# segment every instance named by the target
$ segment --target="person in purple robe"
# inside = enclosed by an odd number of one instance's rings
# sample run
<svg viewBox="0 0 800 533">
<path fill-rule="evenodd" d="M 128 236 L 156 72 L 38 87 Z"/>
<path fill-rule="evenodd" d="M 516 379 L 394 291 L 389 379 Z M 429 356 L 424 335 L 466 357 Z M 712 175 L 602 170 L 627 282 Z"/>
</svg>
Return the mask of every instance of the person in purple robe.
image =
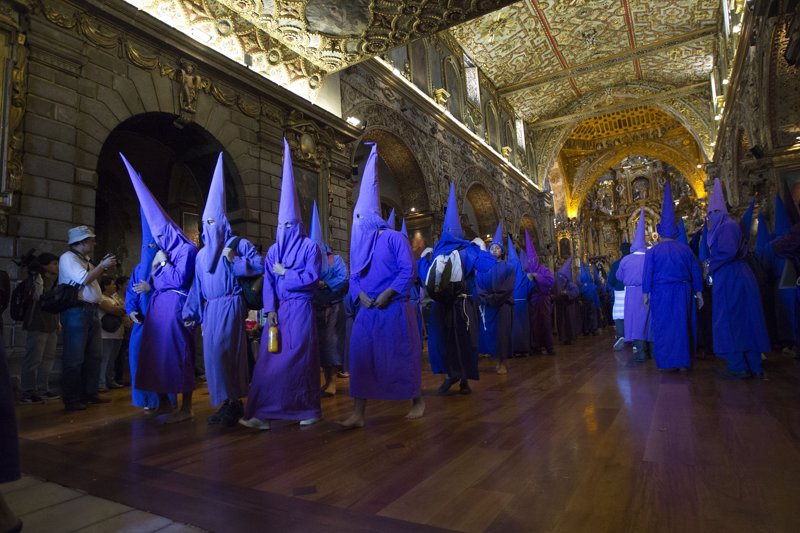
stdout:
<svg viewBox="0 0 800 533">
<path fill-rule="evenodd" d="M 394 230 L 396 227 L 396 215 L 395 210 L 396 209 L 392 208 L 389 215 L 386 220 L 386 221 L 388 228 Z"/>
<path fill-rule="evenodd" d="M 715 355 L 725 359 L 728 367 L 726 376 L 736 378 L 763 377 L 761 353 L 771 350 L 756 280 L 746 261 L 747 244 L 740 227 L 728 214 L 720 182 L 717 177 L 708 206 L 708 242 L 709 250 L 708 271 L 712 280 L 713 300 L 713 339 Z"/>
<path fill-rule="evenodd" d="M 528 299 L 528 309 L 530 340 L 530 354 L 539 354 L 543 348 L 549 356 L 555 355 L 552 330 L 552 313 L 553 309 L 552 296 L 555 282 L 553 274 L 546 266 L 541 263 L 527 228 L 525 234 L 526 249 L 524 270 L 531 287 Z"/>
<path fill-rule="evenodd" d="M 412 406 L 405 418 L 414 419 L 423 417 L 425 404 L 421 394 L 421 344 L 414 311 L 409 296 L 416 274 L 416 267 L 409 240 L 400 233 L 390 228 L 380 215 L 380 193 L 377 169 L 377 145 L 373 143 L 365 167 L 360 186 L 360 190 L 353 214 L 350 253 L 351 274 L 349 291 L 352 298 L 360 303 L 353 325 L 350 348 L 350 393 L 354 400 L 354 412 L 340 424 L 346 428 L 364 427 L 367 400 L 411 400 Z"/>
<path fill-rule="evenodd" d="M 138 386 L 136 379 L 144 321 L 148 311 L 152 294 L 150 282 L 153 262 L 157 251 L 157 245 L 150 231 L 144 212 L 140 212 L 141 222 L 142 240 L 139 264 L 134 268 L 126 289 L 125 310 L 133 323 L 129 343 L 129 359 L 131 382 L 132 405 L 143 408 L 147 411 L 158 409 L 158 395 L 154 392 L 141 390 Z"/>
<path fill-rule="evenodd" d="M 599 332 L 598 314 L 600 304 L 599 297 L 596 286 L 589 270 L 583 261 L 581 261 L 580 274 L 580 301 L 582 312 L 582 331 L 584 335 L 598 336 Z"/>
<path fill-rule="evenodd" d="M 572 257 L 571 255 L 557 273 L 554 299 L 555 303 L 555 311 L 556 325 L 560 342 L 566 345 L 570 344 L 577 338 L 581 318 L 579 312 L 578 301 L 580 290 L 573 280 L 572 265 Z"/>
<path fill-rule="evenodd" d="M 120 154 L 127 169 L 154 240 L 158 248 L 152 263 L 152 294 L 148 311 L 144 318 L 137 370 L 135 380 L 140 389 L 156 392 L 160 396 L 156 422 L 173 423 L 193 419 L 192 396 L 195 385 L 195 348 L 193 331 L 185 326 L 181 315 L 194 275 L 197 248 L 168 215 L 149 190 L 139 175 L 124 156 Z M 180 409 L 172 412 L 168 395 L 182 393 L 182 403 Z"/>
<path fill-rule="evenodd" d="M 509 234 L 507 244 L 510 264 L 514 266 L 515 272 L 515 282 L 513 294 L 514 301 L 512 327 L 512 355 L 517 356 L 529 356 L 531 351 L 531 325 L 529 315 L 529 298 L 535 287 L 519 257 Z"/>
<path fill-rule="evenodd" d="M 642 286 L 646 253 L 645 226 L 645 213 L 642 207 L 634 238 L 630 249 L 631 253 L 622 258 L 615 275 L 625 285 L 624 320 L 624 338 L 633 344 L 634 357 L 637 362 L 645 362 L 648 356 L 652 356 L 652 339 L 650 335 L 649 308 L 644 305 L 643 300 Z"/>
<path fill-rule="evenodd" d="M 323 234 L 317 204 L 314 200 L 312 212 L 310 239 L 317 244 L 323 259 L 317 291 L 314 294 L 314 305 L 316 313 L 320 360 L 323 372 L 324 380 L 321 390 L 321 397 L 333 397 L 336 393 L 336 373 L 343 370 L 346 334 L 346 319 L 344 299 L 349 287 L 347 268 L 341 256 L 334 254 L 331 248 L 326 244 Z"/>
<path fill-rule="evenodd" d="M 248 310 L 238 278 L 257 275 L 263 272 L 262 258 L 251 242 L 233 235 L 226 213 L 226 198 L 224 184 L 223 154 L 219 153 L 202 219 L 202 240 L 204 245 L 197 255 L 194 281 L 182 311 L 182 317 L 187 326 L 193 328 L 199 324 L 202 328 L 204 364 L 211 404 L 219 410 L 207 419 L 209 425 L 220 424 L 231 427 L 236 425 L 244 413 L 241 398 L 246 395 L 249 381 L 249 366 L 247 352 L 248 337 L 244 328 Z"/>
<path fill-rule="evenodd" d="M 494 260 L 475 244 L 465 240 L 459 217 L 454 183 L 451 183 L 442 233 L 432 252 L 433 260 L 425 281 L 427 292 L 434 301 L 431 306 L 428 333 L 429 360 L 434 374 L 445 374 L 444 381 L 437 391 L 437 395 L 445 395 L 455 383 L 459 383 L 460 394 L 471 394 L 471 389 L 467 380 L 478 380 L 479 328 L 474 282 L 476 267 L 479 260 L 488 267 Z M 446 263 L 454 263 L 447 258 L 458 261 L 461 267 L 459 279 L 447 279 L 449 290 L 442 296 L 429 288 L 435 280 L 437 271 L 440 276 L 447 272 Z M 457 251 L 458 259 L 450 255 Z M 445 271 L 438 270 L 441 265 Z"/>
<path fill-rule="evenodd" d="M 657 227 L 660 239 L 658 243 L 646 252 L 642 282 L 643 303 L 650 308 L 650 328 L 653 344 L 653 353 L 658 369 L 688 371 L 696 342 L 696 317 L 694 309 L 693 293 L 698 310 L 703 305 L 702 288 L 702 273 L 699 263 L 688 246 L 677 241 L 678 231 L 669 183 L 665 183 L 661 219 Z"/>
<path fill-rule="evenodd" d="M 321 421 L 319 369 L 320 365 L 316 321 L 313 298 L 318 287 L 323 257 L 317 244 L 308 238 L 301 217 L 288 142 L 284 138 L 284 156 L 276 240 L 266 253 L 263 288 L 263 301 L 268 327 L 264 329 L 260 345 L 260 354 L 255 366 L 244 416 L 239 424 L 258 430 L 268 430 L 272 419 L 299 421 L 301 426 L 308 426 Z M 276 353 L 269 352 L 269 330 L 272 326 L 277 328 L 280 336 L 278 349 Z"/>
<path fill-rule="evenodd" d="M 502 235 L 502 224 L 499 223 L 492 241 L 489 247 L 489 253 L 495 258 L 496 263 L 486 271 L 477 273 L 475 278 L 478 298 L 480 302 L 481 328 L 480 333 L 481 353 L 487 353 L 497 359 L 496 372 L 502 375 L 507 374 L 506 360 L 512 356 L 513 293 L 516 280 L 516 271 L 515 266 L 505 259 L 505 248 Z"/>
</svg>

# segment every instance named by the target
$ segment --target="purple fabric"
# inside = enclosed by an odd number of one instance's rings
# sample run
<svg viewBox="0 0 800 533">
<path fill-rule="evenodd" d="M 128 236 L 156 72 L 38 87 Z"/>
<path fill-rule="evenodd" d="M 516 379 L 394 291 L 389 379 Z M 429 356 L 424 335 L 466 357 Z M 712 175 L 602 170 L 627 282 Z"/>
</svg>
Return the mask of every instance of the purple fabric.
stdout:
<svg viewBox="0 0 800 533">
<path fill-rule="evenodd" d="M 539 258 L 527 228 L 525 231 L 525 260 L 524 269 L 526 272 L 533 273 L 540 265 Z"/>
<path fill-rule="evenodd" d="M 393 207 L 386 221 L 387 225 L 389 229 L 395 230 L 396 226 L 396 217 L 395 210 Z"/>
<path fill-rule="evenodd" d="M 274 255 L 275 261 L 280 263 L 288 269 L 295 268 L 299 270 L 303 268 L 302 261 L 304 257 L 307 234 L 301 219 L 301 213 L 295 185 L 290 150 L 287 142 L 284 137 L 284 156 L 278 219 L 278 224 L 276 232 L 276 250 Z"/>
<path fill-rule="evenodd" d="M 325 240 L 322 230 L 316 199 L 313 204 L 309 238 L 317 244 L 324 259 L 331 250 Z M 323 276 L 328 267 L 327 261 L 323 260 L 322 270 Z"/>
<path fill-rule="evenodd" d="M 717 211 L 723 214 L 728 214 L 727 208 L 721 185 L 719 178 L 715 178 L 712 192 L 709 199 L 708 208 L 708 214 Z"/>
<path fill-rule="evenodd" d="M 678 234 L 678 227 L 674 212 L 674 206 L 669 182 L 666 182 L 664 186 L 664 193 L 662 205 L 661 219 L 657 225 L 657 231 L 661 237 L 673 239 L 677 238 Z"/>
<path fill-rule="evenodd" d="M 225 196 L 222 152 L 218 157 L 211 183 L 207 200 L 202 217 L 202 241 L 206 252 L 198 256 L 198 260 L 203 270 L 212 272 L 218 265 L 222 250 L 226 242 L 231 236 L 231 229 L 225 213 Z M 208 221 L 214 220 L 213 224 Z"/>
<path fill-rule="evenodd" d="M 480 325 L 480 352 L 503 358 L 510 358 L 512 349 L 512 322 L 514 298 L 513 294 L 516 281 L 516 275 L 515 266 L 509 262 L 501 260 L 496 262 L 488 271 L 476 273 L 475 279 L 481 314 Z M 497 242 L 492 245 L 502 242 L 502 236 Z"/>
<path fill-rule="evenodd" d="M 638 221 L 636 230 L 633 241 L 630 249 L 631 253 L 638 252 L 645 252 L 647 248 L 645 230 L 645 212 L 643 207 L 640 212 L 640 216 Z"/>
<path fill-rule="evenodd" d="M 710 259 L 709 270 L 713 280 L 713 341 L 715 353 L 719 354 L 748 351 L 769 352 L 771 347 L 768 336 L 761 303 L 761 298 L 756 280 L 745 260 L 747 253 L 747 244 L 737 223 L 726 215 L 716 230 L 716 238 L 710 248 Z"/>
<path fill-rule="evenodd" d="M 624 317 L 624 336 L 627 341 L 642 340 L 653 340 L 649 334 L 649 307 L 644 306 L 643 301 L 642 284 L 646 252 L 635 252 L 621 259 L 616 274 L 617 279 L 621 280 L 625 286 Z"/>
<path fill-rule="evenodd" d="M 350 394 L 355 398 L 390 400 L 407 400 L 419 396 L 421 388 L 421 343 L 415 310 L 408 298 L 416 276 L 416 267 L 409 242 L 401 233 L 392 229 L 379 232 L 369 269 L 351 277 L 351 285 L 355 285 L 357 293 L 364 292 L 373 299 L 389 287 L 397 293 L 387 307 L 381 308 L 358 309 L 353 325 L 350 344 Z"/>
<path fill-rule="evenodd" d="M 194 321 L 203 325 L 203 350 L 206 375 L 211 402 L 215 407 L 227 400 L 236 400 L 246 395 L 249 376 L 245 322 L 248 313 L 237 278 L 240 275 L 253 275 L 263 272 L 263 262 L 255 247 L 248 240 L 242 239 L 238 242 L 234 263 L 220 255 L 215 269 L 196 269 L 195 278 L 182 312 L 183 320 Z M 205 247 L 198 252 L 197 261 L 205 265 L 212 250 Z"/>
<path fill-rule="evenodd" d="M 446 205 L 445 217 L 443 225 L 442 236 L 449 235 L 457 239 L 464 239 L 464 234 L 461 226 L 459 213 L 458 209 L 454 182 L 450 182 L 450 187 L 447 206 Z"/>
<path fill-rule="evenodd" d="M 650 316 L 654 355 L 658 368 L 673 368 L 690 366 L 696 340 L 696 315 L 693 294 L 702 291 L 703 285 L 700 265 L 689 247 L 674 240 L 661 242 L 646 252 L 642 286 L 642 292 L 650 295 Z"/>
<path fill-rule="evenodd" d="M 302 420 L 321 416 L 319 371 L 320 365 L 315 312 L 312 300 L 319 278 L 322 258 L 318 246 L 308 238 L 302 237 L 294 248 L 296 252 L 294 266 L 282 275 L 273 273 L 273 265 L 280 260 L 278 244 L 274 244 L 269 248 L 266 258 L 263 292 L 264 311 L 277 312 L 280 337 L 280 349 L 278 353 L 269 353 L 268 348 L 268 327 L 264 329 L 260 346 L 260 353 L 254 370 L 244 418 Z"/>
<path fill-rule="evenodd" d="M 533 285 L 524 271 L 522 265 L 515 249 L 510 235 L 509 234 L 507 244 L 509 252 L 509 262 L 515 267 L 515 284 L 513 293 L 514 303 L 512 327 L 512 352 L 528 354 L 530 350 L 530 326 L 528 305 L 528 297 L 533 289 Z"/>
<path fill-rule="evenodd" d="M 497 227 L 495 233 L 491 242 L 491 245 L 496 245 L 500 247 L 504 254 L 506 253 L 505 242 L 504 244 L 502 236 L 503 234 L 502 223 L 500 222 Z"/>
<path fill-rule="evenodd" d="M 744 238 L 749 241 L 752 225 L 754 213 L 755 203 L 755 198 L 753 198 L 750 203 L 740 222 L 740 225 Z"/>
<path fill-rule="evenodd" d="M 405 218 L 403 218 L 402 221 L 401 228 L 400 232 L 407 238 L 408 238 L 408 232 Z"/>
<path fill-rule="evenodd" d="M 192 391 L 195 387 L 195 349 L 193 332 L 184 326 L 181 314 L 194 273 L 197 250 L 193 244 L 183 242 L 179 239 L 173 239 L 173 245 L 168 254 L 169 262 L 164 266 L 154 268 L 152 285 L 154 289 L 148 313 L 145 318 L 141 341 L 138 366 L 135 380 L 139 389 L 161 393 L 180 393 Z"/>
<path fill-rule="evenodd" d="M 543 265 L 539 264 L 533 273 L 532 288 L 529 298 L 528 306 L 530 337 L 530 344 L 533 349 L 545 348 L 549 352 L 553 352 L 552 323 L 552 293 L 555 283 L 554 277 L 551 271 Z"/>
<path fill-rule="evenodd" d="M 351 274 L 359 274 L 369 265 L 376 243 L 379 231 L 389 227 L 381 216 L 380 195 L 377 167 L 378 158 L 377 145 L 373 143 L 366 163 L 361 181 L 358 198 L 354 208 L 351 232 L 350 255 Z M 359 297 L 356 292 L 354 298 Z"/>
</svg>

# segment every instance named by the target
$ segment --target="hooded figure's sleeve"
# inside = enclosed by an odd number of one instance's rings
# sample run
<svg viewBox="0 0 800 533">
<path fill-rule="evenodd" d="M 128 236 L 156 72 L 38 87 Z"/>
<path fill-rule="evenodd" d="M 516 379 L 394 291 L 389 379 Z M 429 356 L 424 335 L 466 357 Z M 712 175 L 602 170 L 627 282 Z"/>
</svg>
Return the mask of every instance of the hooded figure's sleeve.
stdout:
<svg viewBox="0 0 800 533">
<path fill-rule="evenodd" d="M 347 281 L 347 268 L 343 260 L 339 255 L 335 255 L 333 264 L 324 275 L 322 279 L 326 284 L 333 294 L 339 294 L 343 288 Z M 324 256 L 323 261 L 326 259 Z"/>
<path fill-rule="evenodd" d="M 202 323 L 203 313 L 203 308 L 204 300 L 202 294 L 202 288 L 199 274 L 195 271 L 195 279 L 190 289 L 182 310 L 182 320 L 187 321 L 193 321 L 198 323 Z"/>
<path fill-rule="evenodd" d="M 416 267 L 409 241 L 404 237 L 400 237 L 391 239 L 394 254 L 396 259 L 397 269 L 397 274 L 392 282 L 390 286 L 397 294 L 406 296 L 409 295 L 414 280 L 417 276 Z"/>
<path fill-rule="evenodd" d="M 141 295 L 133 290 L 133 286 L 140 281 L 138 274 L 139 266 L 137 265 L 130 279 L 126 288 L 125 303 L 125 310 L 128 315 L 134 312 L 144 313 L 144 310 L 141 305 Z"/>
<path fill-rule="evenodd" d="M 731 223 L 723 223 L 719 228 L 709 261 L 709 272 L 713 274 L 722 267 L 735 261 L 739 258 L 738 253 L 740 248 L 741 234 L 737 224 Z"/>
<path fill-rule="evenodd" d="M 307 240 L 307 242 L 312 244 L 304 247 L 306 248 L 302 264 L 299 268 L 286 269 L 283 279 L 282 285 L 285 290 L 296 292 L 303 292 L 312 291 L 316 288 L 320 278 L 321 264 L 321 254 L 319 247 Z"/>
<path fill-rule="evenodd" d="M 650 250 L 647 250 L 645 254 L 645 258 L 643 270 L 642 285 L 642 290 L 643 294 L 648 294 L 652 291 L 653 285 L 654 268 L 653 259 L 653 255 Z"/>
<path fill-rule="evenodd" d="M 157 266 L 154 271 L 154 276 L 158 276 L 167 288 L 181 289 L 187 286 L 194 276 L 195 260 L 197 249 L 191 244 L 186 243 L 176 248 L 175 253 L 170 253 L 169 262 L 163 266 Z"/>
<path fill-rule="evenodd" d="M 249 241 L 245 239 L 240 239 L 237 246 L 236 254 L 232 263 L 233 272 L 236 277 L 246 277 L 258 275 L 264 273 L 264 261 L 254 245 Z"/>
</svg>

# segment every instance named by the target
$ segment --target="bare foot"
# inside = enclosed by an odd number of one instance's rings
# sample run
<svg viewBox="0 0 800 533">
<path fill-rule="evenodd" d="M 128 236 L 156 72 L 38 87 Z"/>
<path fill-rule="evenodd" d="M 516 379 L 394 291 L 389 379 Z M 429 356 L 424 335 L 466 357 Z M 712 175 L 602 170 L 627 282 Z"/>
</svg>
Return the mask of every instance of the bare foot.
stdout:
<svg viewBox="0 0 800 533">
<path fill-rule="evenodd" d="M 321 393 L 321 397 L 334 397 L 337 391 L 335 382 L 327 385 L 323 386 L 320 392 Z"/>
<path fill-rule="evenodd" d="M 506 363 L 501 363 L 496 366 L 496 373 L 499 375 L 506 375 L 508 372 L 507 368 L 505 364 Z"/>
<path fill-rule="evenodd" d="M 172 424 L 193 419 L 193 411 L 178 410 L 174 412 L 167 415 L 163 415 L 158 417 L 156 421 L 161 424 Z"/>
<path fill-rule="evenodd" d="M 412 406 L 405 418 L 411 420 L 417 419 L 421 418 L 424 414 L 425 409 L 426 405 L 422 397 L 412 399 Z"/>
<path fill-rule="evenodd" d="M 365 421 L 363 415 L 359 415 L 355 413 L 343 421 L 337 423 L 345 429 L 350 429 L 361 428 L 365 426 Z"/>
</svg>

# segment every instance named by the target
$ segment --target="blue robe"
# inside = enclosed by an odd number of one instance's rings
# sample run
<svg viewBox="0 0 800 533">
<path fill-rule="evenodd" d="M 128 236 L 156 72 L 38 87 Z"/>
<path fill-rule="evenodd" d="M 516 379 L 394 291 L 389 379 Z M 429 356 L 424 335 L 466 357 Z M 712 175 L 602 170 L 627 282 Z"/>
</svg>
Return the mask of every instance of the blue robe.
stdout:
<svg viewBox="0 0 800 533">
<path fill-rule="evenodd" d="M 513 307 L 512 334 L 512 353 L 519 353 L 527 355 L 531 349 L 531 337 L 529 313 L 529 305 L 528 301 L 535 287 L 535 283 L 528 279 L 527 275 L 523 270 L 520 260 L 510 262 L 514 266 L 515 276 L 515 281 L 513 293 L 514 302 Z"/>
<path fill-rule="evenodd" d="M 213 272 L 200 266 L 205 264 L 211 249 L 207 245 L 198 252 L 195 279 L 183 308 L 182 317 L 184 321 L 193 321 L 202 326 L 202 336 L 205 370 L 211 403 L 215 408 L 227 400 L 237 400 L 246 395 L 249 379 L 249 367 L 247 353 L 247 335 L 245 329 L 245 322 L 248 312 L 237 277 L 258 275 L 264 271 L 264 264 L 254 245 L 245 239 L 240 239 L 236 247 L 236 255 L 232 263 L 220 254 Z M 231 237 L 225 245 L 232 244 Z"/>
<path fill-rule="evenodd" d="M 158 394 L 138 389 L 136 379 L 143 327 L 143 320 L 142 323 L 133 323 L 129 344 L 129 358 L 131 381 L 132 404 L 137 407 L 155 409 L 159 406 Z M 152 294 L 152 291 L 137 293 L 133 290 L 133 286 L 142 281 L 149 281 L 150 275 L 150 269 L 149 265 L 138 264 L 134 269 L 126 289 L 125 308 L 127 314 L 137 311 L 143 319 L 147 314 Z"/>
<path fill-rule="evenodd" d="M 760 295 L 755 277 L 746 262 L 747 244 L 743 237 L 739 224 L 726 216 L 713 232 L 709 231 L 709 272 L 713 281 L 712 289 L 714 305 L 712 311 L 713 342 L 715 354 L 729 358 L 733 357 L 741 358 L 743 352 L 756 352 L 758 361 L 750 371 L 760 372 L 761 364 L 760 353 L 771 350 L 762 308 Z"/>
<path fill-rule="evenodd" d="M 511 358 L 512 352 L 513 293 L 516 281 L 516 270 L 514 265 L 507 261 L 499 261 L 485 272 L 481 272 L 476 275 L 476 286 L 480 304 L 480 352 L 503 359 Z"/>
<path fill-rule="evenodd" d="M 688 246 L 674 240 L 667 240 L 659 243 L 646 252 L 642 282 L 642 293 L 650 295 L 650 331 L 653 344 L 653 354 L 659 368 L 668 369 L 690 366 L 696 340 L 696 321 L 694 293 L 702 291 L 703 286 L 701 269 L 699 263 Z"/>
<path fill-rule="evenodd" d="M 350 280 L 350 296 L 355 300 L 362 291 L 373 300 L 387 288 L 392 288 L 396 293 L 385 308 L 360 308 L 355 316 L 350 341 L 350 393 L 355 399 L 406 400 L 418 397 L 421 389 L 421 343 L 414 310 L 409 298 L 411 288 L 416 277 L 416 266 L 408 239 L 399 232 L 392 230 L 383 230 L 377 235 L 370 262 L 362 272 L 352 274 Z"/>
</svg>

